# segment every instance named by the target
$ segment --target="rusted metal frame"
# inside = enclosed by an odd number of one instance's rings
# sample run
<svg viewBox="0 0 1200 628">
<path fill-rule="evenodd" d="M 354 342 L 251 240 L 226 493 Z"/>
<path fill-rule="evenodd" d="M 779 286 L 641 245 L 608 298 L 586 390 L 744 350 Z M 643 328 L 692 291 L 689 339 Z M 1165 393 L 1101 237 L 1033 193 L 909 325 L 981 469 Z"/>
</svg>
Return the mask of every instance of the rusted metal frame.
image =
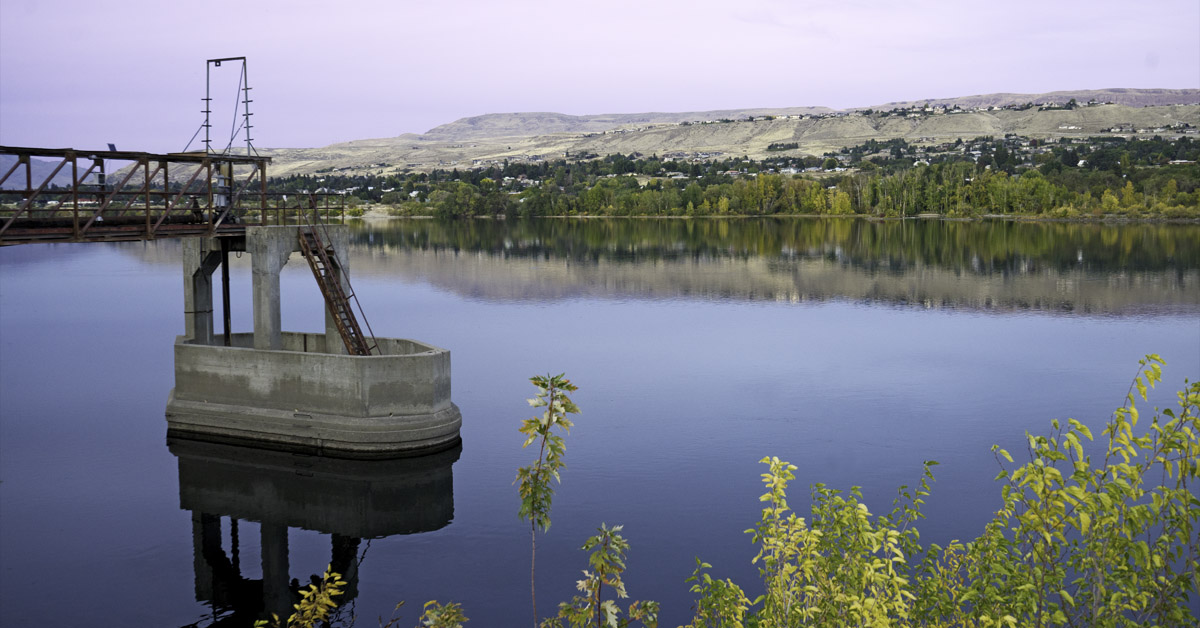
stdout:
<svg viewBox="0 0 1200 628">
<path fill-rule="evenodd" d="M 217 218 L 212 226 L 213 231 L 220 226 L 231 210 L 236 207 L 238 201 L 241 195 L 253 180 L 254 175 L 260 171 L 256 163 L 253 167 L 254 168 L 248 176 L 245 182 L 231 197 L 228 204 L 225 209 Z M 230 176 L 231 184 L 233 177 L 232 168 L 231 167 Z"/>
<path fill-rule="evenodd" d="M 200 165 L 188 180 L 179 193 L 177 193 L 173 199 L 169 201 L 168 208 L 172 207 L 178 203 L 193 183 L 194 183 L 200 172 L 204 171 L 207 162 Z"/>
<path fill-rule="evenodd" d="M 3 177 L 0 177 L 0 187 L 13 174 L 22 163 L 28 164 L 29 159 L 27 155 L 18 155 L 18 158 L 4 175 Z"/>
<path fill-rule="evenodd" d="M 155 170 L 153 174 L 150 173 L 150 162 L 148 161 L 143 164 L 143 168 L 145 173 L 143 189 L 145 193 L 144 198 L 145 206 L 144 210 L 145 226 L 147 234 L 149 237 L 150 221 L 151 203 L 152 205 L 150 190 L 152 177 L 157 176 L 159 170 L 161 170 L 161 163 Z"/>
<path fill-rule="evenodd" d="M 72 207 L 72 230 L 74 236 L 78 236 L 79 230 L 79 183 L 77 159 L 72 159 L 72 184 L 71 189 Z"/>
<path fill-rule="evenodd" d="M 33 219 L 37 218 L 36 212 L 33 207 L 33 202 L 49 183 L 51 179 L 55 176 L 70 158 L 65 155 L 59 165 L 49 178 L 44 181 L 37 191 L 32 191 L 32 166 L 31 159 L 27 165 L 26 174 L 26 184 L 24 194 L 29 195 L 24 203 L 28 203 L 28 212 L 29 218 Z"/>
<path fill-rule="evenodd" d="M 260 223 L 266 224 L 267 208 L 267 173 L 265 163 L 261 167 L 260 186 Z M 247 138 L 249 138 L 249 133 L 247 129 Z M 284 224 L 281 220 L 279 224 Z"/>
<path fill-rule="evenodd" d="M 192 175 L 173 200 L 169 198 L 169 190 L 165 199 L 165 209 L 164 213 L 155 224 L 153 228 L 156 232 L 164 222 L 174 207 L 194 182 L 200 173 L 206 167 L 202 164 Z M 164 173 L 164 180 L 169 182 L 169 177 Z"/>
<path fill-rule="evenodd" d="M 95 170 L 99 162 L 98 158 L 97 160 L 92 160 L 92 163 L 82 176 L 78 177 L 74 180 L 74 187 L 77 189 L 90 174 Z"/>
<path fill-rule="evenodd" d="M 107 226 L 104 231 L 90 233 L 87 238 L 80 239 L 73 236 L 71 227 L 26 229 L 18 227 L 11 230 L 1 242 L 5 245 L 39 242 L 55 242 L 78 241 L 92 242 L 101 241 L 138 241 L 146 239 L 143 226 L 138 225 Z M 206 234 L 205 228 L 201 225 L 167 224 L 159 231 L 162 237 L 180 237 L 194 235 L 198 236 Z"/>
<path fill-rule="evenodd" d="M 164 170 L 166 163 L 160 161 L 153 174 L 146 175 L 145 184 L 145 225 L 147 236 L 153 239 L 153 232 L 151 226 L 151 216 L 152 196 L 150 190 L 152 179 L 158 175 L 158 172 Z M 168 179 L 164 171 L 164 203 L 169 192 L 167 188 Z M 149 163 L 148 161 L 144 169 L 149 170 Z"/>
<path fill-rule="evenodd" d="M 126 161 L 161 160 L 165 159 L 179 163 L 201 163 L 208 158 L 202 153 L 154 153 L 131 151 L 89 151 L 71 148 L 58 149 L 0 146 L 0 154 L 5 154 L 18 156 L 51 157 L 63 158 L 70 153 L 82 154 L 99 158 Z M 222 159 L 241 166 L 270 161 L 271 157 L 236 155 L 227 155 Z"/>
<path fill-rule="evenodd" d="M 209 211 L 208 230 L 210 234 L 214 233 L 216 226 L 213 222 L 215 218 L 215 209 L 213 206 L 214 200 L 213 191 L 212 168 L 212 160 L 205 160 L 203 166 L 206 170 L 207 194 L 207 202 L 206 207 Z"/>
<path fill-rule="evenodd" d="M 325 244 L 321 239 L 317 227 L 309 223 L 307 235 L 302 229 L 298 234 L 302 252 L 308 261 L 323 295 L 330 314 L 333 318 L 349 354 L 354 355 L 370 355 L 372 347 L 366 342 L 349 301 L 341 286 L 342 275 L 342 267 L 333 265 Z"/>
<path fill-rule="evenodd" d="M 230 247 L 229 238 L 220 238 L 221 254 L 221 269 L 223 324 L 223 334 L 224 346 L 231 346 L 231 320 L 229 258 Z"/>
<path fill-rule="evenodd" d="M 74 172 L 72 188 L 74 206 L 73 227 L 74 235 L 77 239 L 80 235 L 78 209 L 79 211 L 79 187 L 96 168 L 100 160 L 87 157 L 91 160 L 91 164 L 82 175 L 77 175 L 78 171 L 77 166 L 73 168 Z"/>
<path fill-rule="evenodd" d="M 145 196 L 145 210 L 148 216 L 150 209 L 150 183 L 153 178 L 157 176 L 162 167 L 161 163 L 155 169 L 152 174 L 149 169 L 149 160 L 134 168 L 135 172 L 140 166 L 145 172 L 143 185 L 140 190 L 132 192 L 134 196 L 133 200 L 136 200 L 136 195 L 141 194 Z M 116 212 L 115 216 L 120 217 L 131 211 L 132 208 L 128 207 L 120 209 Z"/>
<path fill-rule="evenodd" d="M 252 171 L 247 176 L 245 181 L 232 196 L 230 203 L 230 208 L 238 207 L 238 203 L 242 194 L 243 194 L 253 181 L 256 174 L 265 175 L 265 171 L 261 170 L 258 164 L 254 164 Z M 232 178 L 232 169 L 231 171 L 231 180 Z M 265 181 L 265 176 L 262 180 Z"/>
<path fill-rule="evenodd" d="M 170 198 L 169 181 L 170 183 L 169 172 L 169 161 L 162 161 L 161 165 L 163 172 L 163 187 L 162 198 L 164 206 L 163 217 L 165 218 L 170 212 L 170 207 L 168 203 Z M 157 222 L 161 224 L 161 219 Z"/>
<path fill-rule="evenodd" d="M 66 164 L 71 158 L 71 156 L 64 156 L 62 160 L 54 170 L 46 178 L 36 190 L 29 190 L 32 186 L 31 171 L 31 166 L 26 156 L 26 173 L 27 187 L 25 191 L 28 195 L 20 207 L 5 223 L 0 229 L 0 234 L 4 233 L 20 215 L 26 212 L 31 207 L 34 200 Z"/>
<path fill-rule="evenodd" d="M 80 231 L 80 237 L 84 236 L 87 232 L 113 201 L 136 172 L 137 168 L 130 168 L 129 172 L 115 188 L 105 197 L 100 206 Z"/>
<path fill-rule="evenodd" d="M 350 308 L 351 320 L 361 339 L 366 355 L 370 355 L 373 349 L 378 351 L 378 342 L 353 287 L 348 273 L 343 272 L 344 266 L 338 252 L 330 246 L 332 253 L 332 261 L 335 262 L 338 273 L 345 282 L 350 292 L 349 297 L 343 292 L 339 281 L 337 288 L 338 292 L 345 301 L 346 308 Z M 371 344 L 367 344 L 366 338 L 362 336 L 362 330 L 352 310 L 356 307 L 371 338 Z M 332 241 L 325 224 L 319 223 L 315 226 L 309 225 L 315 237 L 318 229 L 325 234 L 327 240 Z M 343 213 L 343 224 L 344 222 L 345 196 L 339 196 Z M 328 252 L 322 247 L 322 256 L 328 259 Z M 327 207 L 329 198 L 326 194 L 325 201 Z M 353 305 L 349 302 L 353 298 Z"/>
</svg>

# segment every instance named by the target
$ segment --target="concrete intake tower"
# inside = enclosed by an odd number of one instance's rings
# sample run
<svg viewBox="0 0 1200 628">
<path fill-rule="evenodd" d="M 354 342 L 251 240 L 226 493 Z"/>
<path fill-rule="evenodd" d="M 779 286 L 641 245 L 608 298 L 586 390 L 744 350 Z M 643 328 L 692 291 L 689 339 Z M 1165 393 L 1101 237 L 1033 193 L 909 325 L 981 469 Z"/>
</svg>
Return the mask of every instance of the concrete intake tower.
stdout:
<svg viewBox="0 0 1200 628">
<path fill-rule="evenodd" d="M 348 229 L 345 225 L 301 226 L 247 226 L 243 235 L 183 239 L 183 269 L 186 330 L 174 345 L 175 383 L 166 408 L 168 436 L 345 458 L 387 458 L 418 455 L 458 445 L 462 414 L 452 401 L 450 351 L 413 340 L 365 337 L 358 329 L 345 295 L 351 296 L 347 263 Z M 301 252 L 308 260 L 327 303 L 325 333 L 299 333 L 281 331 L 280 271 L 293 252 Z M 222 266 L 226 291 L 229 252 L 247 252 L 252 262 L 253 333 L 229 333 L 228 319 L 222 336 L 214 333 L 213 271 Z"/>
</svg>

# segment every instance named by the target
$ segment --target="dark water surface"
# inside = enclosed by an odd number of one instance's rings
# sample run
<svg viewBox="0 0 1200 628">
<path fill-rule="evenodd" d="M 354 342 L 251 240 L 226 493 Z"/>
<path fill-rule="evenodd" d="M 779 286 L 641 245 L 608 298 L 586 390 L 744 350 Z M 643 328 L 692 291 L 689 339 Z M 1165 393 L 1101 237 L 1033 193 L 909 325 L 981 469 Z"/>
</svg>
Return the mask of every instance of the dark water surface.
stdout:
<svg viewBox="0 0 1200 628">
<path fill-rule="evenodd" d="M 530 414 L 528 375 L 565 371 L 579 386 L 577 427 L 567 439 L 567 469 L 553 504 L 553 527 L 538 542 L 539 607 L 545 613 L 570 596 L 586 557 L 577 548 L 599 523 L 623 524 L 631 546 L 627 584 L 631 597 L 663 602 L 662 626 L 677 626 L 689 618 L 691 597 L 684 582 L 698 555 L 752 592 L 758 588 L 747 529 L 759 518 L 760 457 L 776 455 L 798 465 L 793 505 L 804 506 L 808 482 L 861 487 L 874 513 L 888 509 L 897 484 L 916 482 L 926 458 L 942 462 L 921 529 L 926 543 L 974 536 L 999 502 L 990 444 L 1019 450 L 1025 430 L 1045 432 L 1051 418 L 1075 417 L 1097 427 L 1122 399 L 1141 354 L 1158 351 L 1169 363 L 1155 403 L 1168 406 L 1185 377 L 1200 378 L 1200 226 L 766 220 L 546 220 L 356 224 L 350 261 L 355 288 L 377 335 L 418 339 L 452 350 L 454 399 L 463 412 L 462 450 L 408 463 L 345 464 L 166 441 L 163 410 L 173 382 L 172 343 L 183 328 L 179 242 L 27 246 L 0 249 L 0 626 L 208 626 L 218 617 L 262 604 L 263 553 L 279 564 L 279 540 L 288 539 L 287 572 L 302 584 L 332 561 L 357 573 L 349 606 L 366 627 L 403 599 L 409 626 L 426 599 L 462 601 L 474 627 L 529 625 L 529 528 L 516 517 L 515 469 L 535 454 L 521 449 L 517 423 Z M 320 332 L 323 304 L 307 269 L 296 255 L 282 277 L 284 330 Z M 233 331 L 251 331 L 249 259 L 232 263 Z"/>
</svg>

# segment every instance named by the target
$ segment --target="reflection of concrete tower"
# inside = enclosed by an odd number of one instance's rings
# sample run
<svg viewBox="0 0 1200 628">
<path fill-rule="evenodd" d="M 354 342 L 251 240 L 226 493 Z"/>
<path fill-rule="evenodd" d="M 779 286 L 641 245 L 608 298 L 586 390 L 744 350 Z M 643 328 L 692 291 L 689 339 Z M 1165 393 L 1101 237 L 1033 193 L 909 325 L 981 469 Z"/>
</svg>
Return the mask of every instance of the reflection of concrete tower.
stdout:
<svg viewBox="0 0 1200 628">
<path fill-rule="evenodd" d="M 353 600 L 357 593 L 359 540 L 437 530 L 449 524 L 453 517 L 453 465 L 461 453 L 461 445 L 428 456 L 374 461 L 333 459 L 168 437 L 169 450 L 178 457 L 181 508 L 192 511 L 196 600 L 211 605 L 215 624 L 244 622 L 248 625 L 265 612 L 288 616 L 301 588 L 310 583 L 310 578 L 294 580 L 289 576 L 288 529 L 294 527 L 331 535 L 330 564 L 348 583 L 340 602 Z M 262 581 L 247 579 L 240 574 L 238 520 L 259 522 L 261 534 Z M 230 554 L 224 552 L 221 518 L 230 517 Z"/>
</svg>

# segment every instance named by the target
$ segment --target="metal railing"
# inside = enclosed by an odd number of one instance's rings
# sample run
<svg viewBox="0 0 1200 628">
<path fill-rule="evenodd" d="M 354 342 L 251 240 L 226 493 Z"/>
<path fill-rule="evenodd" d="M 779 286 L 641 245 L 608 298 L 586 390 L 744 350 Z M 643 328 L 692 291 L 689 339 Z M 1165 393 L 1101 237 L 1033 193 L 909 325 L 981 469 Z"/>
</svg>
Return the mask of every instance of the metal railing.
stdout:
<svg viewBox="0 0 1200 628">
<path fill-rule="evenodd" d="M 247 225 L 305 225 L 314 213 L 325 220 L 345 221 L 344 197 L 334 194 L 287 195 L 267 193 L 267 157 L 198 153 L 155 154 L 135 152 L 29 148 L 0 146 L 0 245 L 60 241 L 74 242 L 151 239 L 241 233 Z M 123 166 L 111 174 L 107 171 L 115 163 Z"/>
</svg>

